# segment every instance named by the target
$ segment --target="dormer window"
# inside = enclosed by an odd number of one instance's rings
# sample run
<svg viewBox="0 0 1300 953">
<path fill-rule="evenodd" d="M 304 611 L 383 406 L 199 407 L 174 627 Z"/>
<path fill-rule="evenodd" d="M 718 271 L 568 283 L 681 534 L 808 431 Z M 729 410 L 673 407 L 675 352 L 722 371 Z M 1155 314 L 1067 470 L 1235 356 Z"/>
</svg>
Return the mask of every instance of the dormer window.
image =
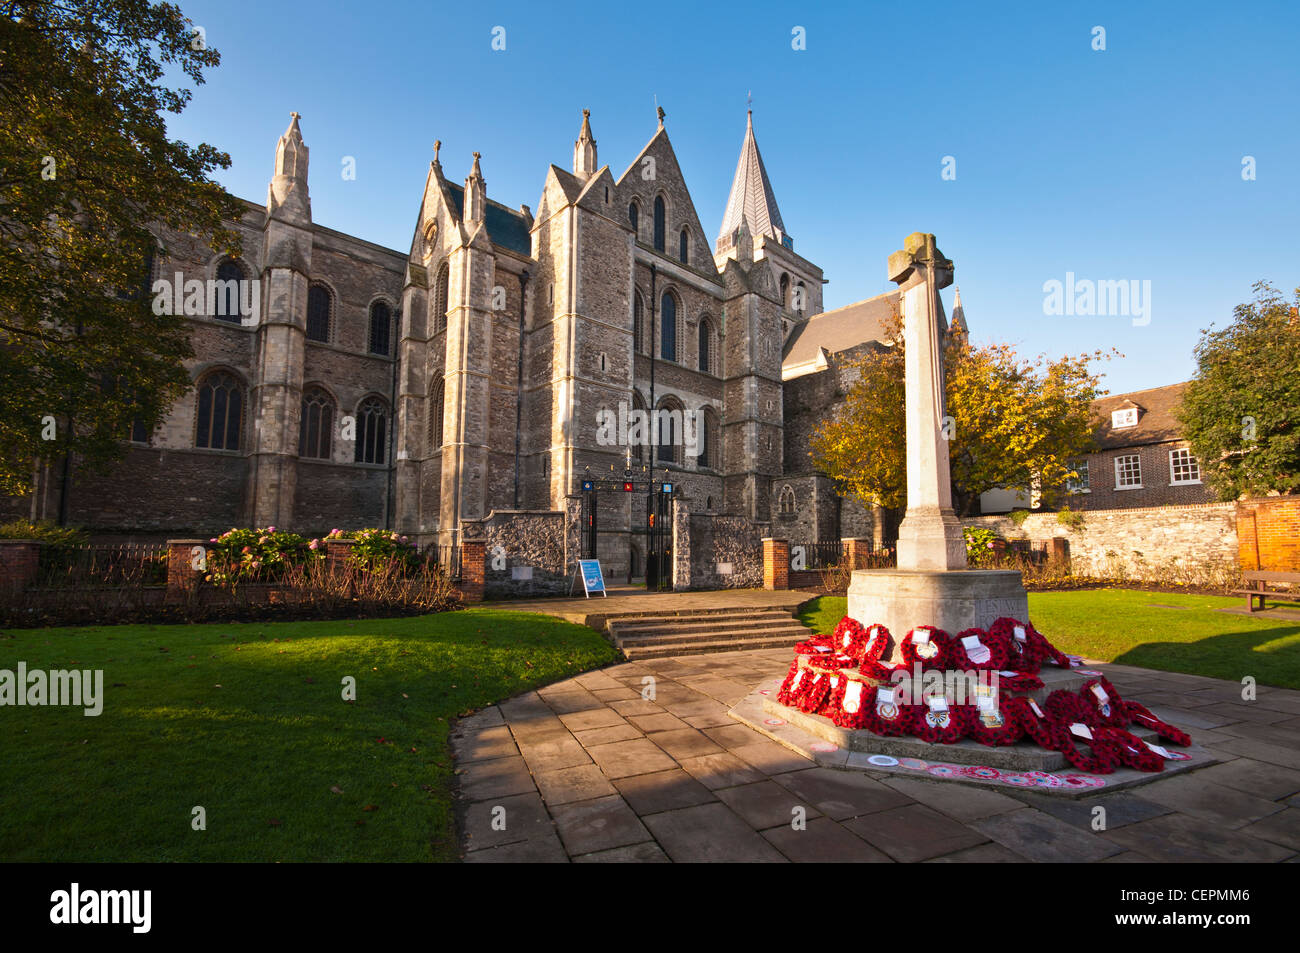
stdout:
<svg viewBox="0 0 1300 953">
<path fill-rule="evenodd" d="M 1112 412 L 1112 429 L 1121 429 L 1136 426 L 1138 422 L 1138 411 L 1135 407 L 1116 410 Z"/>
</svg>

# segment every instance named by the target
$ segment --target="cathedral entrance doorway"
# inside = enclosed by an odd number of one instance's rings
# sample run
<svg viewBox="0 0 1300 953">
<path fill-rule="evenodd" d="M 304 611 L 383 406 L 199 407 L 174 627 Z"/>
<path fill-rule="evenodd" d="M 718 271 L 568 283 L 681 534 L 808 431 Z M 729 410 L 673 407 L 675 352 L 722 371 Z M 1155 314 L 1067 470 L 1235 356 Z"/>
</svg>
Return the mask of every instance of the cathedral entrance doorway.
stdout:
<svg viewBox="0 0 1300 953">
<path fill-rule="evenodd" d="M 644 553 L 644 577 L 646 589 L 653 591 L 673 590 L 671 506 L 674 487 L 673 483 L 642 480 L 584 480 L 582 484 L 582 559 L 599 558 L 601 534 L 613 534 L 625 537 L 628 550 L 629 582 L 638 575 Z M 628 528 L 602 526 L 599 513 L 599 498 L 602 492 L 607 495 L 622 493 L 630 504 L 631 514 Z"/>
</svg>

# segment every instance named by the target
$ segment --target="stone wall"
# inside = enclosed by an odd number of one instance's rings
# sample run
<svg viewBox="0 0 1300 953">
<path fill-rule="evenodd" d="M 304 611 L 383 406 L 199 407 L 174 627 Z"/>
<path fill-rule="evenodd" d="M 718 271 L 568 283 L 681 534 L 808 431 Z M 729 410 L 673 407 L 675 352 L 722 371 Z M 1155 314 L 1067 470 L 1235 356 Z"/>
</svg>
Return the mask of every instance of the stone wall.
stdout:
<svg viewBox="0 0 1300 953">
<path fill-rule="evenodd" d="M 987 516 L 962 519 L 963 526 L 990 528 L 1006 539 L 1026 539 L 1037 542 L 1057 537 L 1068 539 L 1072 567 L 1075 572 L 1097 574 L 1122 568 L 1131 575 L 1140 578 L 1152 575 L 1157 567 L 1168 568 L 1175 564 L 1185 570 L 1209 571 L 1237 563 L 1238 549 L 1235 503 L 1217 503 L 1188 506 L 1088 511 L 1081 531 L 1071 531 L 1059 522 L 1056 513 L 1033 513 L 1019 527 L 1007 516 Z"/>
<path fill-rule="evenodd" d="M 690 520 L 691 589 L 757 588 L 763 586 L 762 538 L 769 534 L 769 525 L 752 521 L 745 517 L 692 514 Z"/>
<path fill-rule="evenodd" d="M 570 580 L 566 568 L 566 534 L 565 517 L 562 512 L 505 511 L 494 511 L 484 520 L 464 523 L 465 538 L 482 539 L 486 549 L 485 594 L 487 598 L 519 598 L 566 593 Z"/>
</svg>

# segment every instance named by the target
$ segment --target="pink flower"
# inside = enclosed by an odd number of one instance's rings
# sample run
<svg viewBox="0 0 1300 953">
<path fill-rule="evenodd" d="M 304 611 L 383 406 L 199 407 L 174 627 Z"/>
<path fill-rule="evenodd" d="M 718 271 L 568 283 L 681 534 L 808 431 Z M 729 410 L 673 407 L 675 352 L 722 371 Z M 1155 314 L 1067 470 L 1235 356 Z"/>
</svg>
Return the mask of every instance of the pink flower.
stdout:
<svg viewBox="0 0 1300 953">
<path fill-rule="evenodd" d="M 319 549 L 320 540 L 316 539 L 312 539 L 309 544 L 309 549 L 314 550 Z"/>
<path fill-rule="evenodd" d="M 251 551 L 250 547 L 245 546 L 247 547 L 243 547 L 241 552 L 244 554 L 249 554 Z"/>
<path fill-rule="evenodd" d="M 275 526 L 271 526 L 267 528 L 266 532 L 269 533 L 274 533 L 276 530 Z"/>
</svg>

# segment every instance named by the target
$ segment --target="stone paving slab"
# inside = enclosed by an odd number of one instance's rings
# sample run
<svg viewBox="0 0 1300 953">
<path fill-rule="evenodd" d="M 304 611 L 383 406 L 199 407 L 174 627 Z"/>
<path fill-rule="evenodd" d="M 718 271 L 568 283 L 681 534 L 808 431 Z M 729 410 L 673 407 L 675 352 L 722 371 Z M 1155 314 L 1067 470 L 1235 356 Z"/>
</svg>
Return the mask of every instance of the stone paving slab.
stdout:
<svg viewBox="0 0 1300 953">
<path fill-rule="evenodd" d="M 614 665 L 526 693 L 457 721 L 449 735 L 456 767 L 457 807 L 467 862 L 892 862 L 1093 862 L 1300 861 L 1300 739 L 1290 707 L 1300 702 L 1300 693 L 1260 689 L 1271 707 L 1250 708 L 1234 682 L 1100 664 L 1123 694 L 1146 702 L 1145 679 L 1158 688 L 1173 724 L 1185 713 L 1193 738 L 1207 743 L 1184 768 L 1150 776 L 1124 769 L 1104 778 L 1103 787 L 1067 790 L 1016 786 L 1002 781 L 942 780 L 933 776 L 962 768 L 926 763 L 926 771 L 871 763 L 870 755 L 825 744 L 781 719 L 772 725 L 754 686 L 778 684 L 790 657 L 787 649 L 660 659 Z M 751 691 L 730 710 L 718 697 L 735 689 L 746 684 Z M 655 702 L 639 695 L 646 675 L 655 678 Z M 1097 805 L 1106 808 L 1106 830 L 1092 829 Z M 1115 793 L 1131 777 L 1142 779 L 1142 788 Z"/>
</svg>

